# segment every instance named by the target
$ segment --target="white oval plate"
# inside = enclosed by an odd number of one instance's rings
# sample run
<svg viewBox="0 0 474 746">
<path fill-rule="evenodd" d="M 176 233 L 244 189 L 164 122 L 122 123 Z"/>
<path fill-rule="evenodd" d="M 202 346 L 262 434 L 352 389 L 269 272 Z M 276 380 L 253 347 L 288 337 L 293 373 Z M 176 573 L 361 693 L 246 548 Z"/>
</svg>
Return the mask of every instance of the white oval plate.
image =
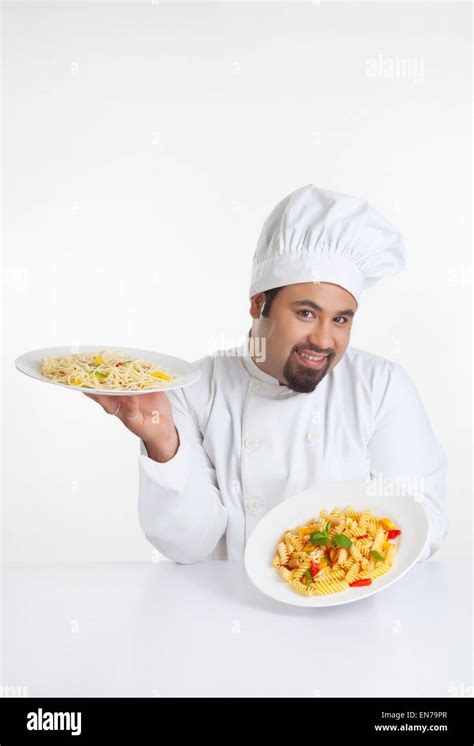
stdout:
<svg viewBox="0 0 474 746">
<path fill-rule="evenodd" d="M 276 600 L 290 605 L 310 607 L 325 607 L 350 603 L 368 597 L 388 587 L 398 580 L 414 565 L 424 548 L 428 535 L 428 518 L 424 508 L 415 496 L 400 496 L 388 497 L 366 494 L 368 487 L 367 482 L 335 482 L 316 485 L 308 490 L 282 502 L 273 509 L 258 523 L 247 541 L 244 557 L 245 568 L 249 577 L 256 587 L 266 595 Z M 327 595 L 307 597 L 297 593 L 281 577 L 271 563 L 276 551 L 277 541 L 284 532 L 303 524 L 313 517 L 317 517 L 322 508 L 330 510 L 337 505 L 343 508 L 350 504 L 359 510 L 369 508 L 378 516 L 391 518 L 402 531 L 397 540 L 398 550 L 393 567 L 369 586 L 353 588 Z"/>
<path fill-rule="evenodd" d="M 199 368 L 182 359 L 156 352 L 141 349 L 103 345 L 86 345 L 73 347 L 53 347 L 36 350 L 22 354 L 15 361 L 16 368 L 26 375 L 41 381 L 67 389 L 95 394 L 118 395 L 132 395 L 152 393 L 156 391 L 163 391 L 185 387 L 195 382 L 200 378 L 201 372 Z M 59 383 L 46 378 L 41 372 L 40 359 L 46 356 L 66 356 L 76 352 L 86 354 L 100 351 L 105 350 L 133 357 L 140 357 L 154 364 L 163 369 L 180 376 L 179 380 L 168 383 L 164 382 L 157 385 L 156 389 L 138 390 L 112 390 L 96 389 Z"/>
</svg>

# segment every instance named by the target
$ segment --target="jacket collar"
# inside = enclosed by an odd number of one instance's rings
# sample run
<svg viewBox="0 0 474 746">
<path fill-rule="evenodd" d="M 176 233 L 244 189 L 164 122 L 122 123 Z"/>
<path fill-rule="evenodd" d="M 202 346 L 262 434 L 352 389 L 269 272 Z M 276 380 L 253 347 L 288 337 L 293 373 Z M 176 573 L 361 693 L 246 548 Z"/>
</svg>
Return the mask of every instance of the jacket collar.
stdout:
<svg viewBox="0 0 474 746">
<path fill-rule="evenodd" d="M 248 348 L 245 344 L 242 353 L 242 362 L 248 373 L 253 377 L 265 383 L 282 388 L 282 389 L 287 388 L 285 385 L 280 383 L 278 379 L 260 369 L 249 354 Z"/>
<path fill-rule="evenodd" d="M 280 383 L 278 379 L 265 372 L 259 368 L 252 358 L 251 354 L 250 338 L 251 340 L 251 330 L 249 330 L 246 340 L 241 346 L 240 351 L 242 362 L 249 375 L 269 385 L 278 387 L 280 391 L 290 391 L 293 393 L 297 393 L 288 388 L 285 384 Z"/>
</svg>

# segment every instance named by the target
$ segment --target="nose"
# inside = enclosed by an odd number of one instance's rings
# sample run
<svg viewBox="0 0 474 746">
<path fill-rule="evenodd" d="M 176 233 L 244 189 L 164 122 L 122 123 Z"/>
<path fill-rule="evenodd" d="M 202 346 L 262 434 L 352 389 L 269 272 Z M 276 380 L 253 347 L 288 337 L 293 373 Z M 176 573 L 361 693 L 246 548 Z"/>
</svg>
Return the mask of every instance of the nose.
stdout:
<svg viewBox="0 0 474 746">
<path fill-rule="evenodd" d="M 328 352 L 334 350 L 334 341 L 330 326 L 330 322 L 323 322 L 319 324 L 317 329 L 308 334 L 308 343 L 315 348 L 318 348 L 314 350 L 323 354 Z"/>
</svg>

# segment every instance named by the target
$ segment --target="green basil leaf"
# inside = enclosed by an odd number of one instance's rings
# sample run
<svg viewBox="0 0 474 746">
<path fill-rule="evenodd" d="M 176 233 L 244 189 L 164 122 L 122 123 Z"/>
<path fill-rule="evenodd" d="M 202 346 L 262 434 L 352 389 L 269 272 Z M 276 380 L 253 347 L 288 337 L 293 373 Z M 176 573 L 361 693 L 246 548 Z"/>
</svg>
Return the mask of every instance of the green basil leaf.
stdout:
<svg viewBox="0 0 474 746">
<path fill-rule="evenodd" d="M 339 547 L 341 547 L 348 548 L 352 546 L 352 542 L 350 538 L 343 534 L 338 534 L 333 537 L 334 544 Z"/>
<path fill-rule="evenodd" d="M 330 540 L 326 535 L 321 533 L 322 532 L 313 532 L 310 536 L 310 542 L 316 546 L 329 544 Z"/>
</svg>

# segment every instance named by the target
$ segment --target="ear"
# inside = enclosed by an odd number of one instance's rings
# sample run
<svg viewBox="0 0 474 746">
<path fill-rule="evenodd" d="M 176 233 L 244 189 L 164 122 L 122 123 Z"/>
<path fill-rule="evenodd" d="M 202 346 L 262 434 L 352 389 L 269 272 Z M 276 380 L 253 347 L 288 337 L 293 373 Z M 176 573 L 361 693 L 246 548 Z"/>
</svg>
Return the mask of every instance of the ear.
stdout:
<svg viewBox="0 0 474 746">
<path fill-rule="evenodd" d="M 265 304 L 265 296 L 264 291 L 255 295 L 251 298 L 250 313 L 253 319 L 258 319 Z"/>
</svg>

